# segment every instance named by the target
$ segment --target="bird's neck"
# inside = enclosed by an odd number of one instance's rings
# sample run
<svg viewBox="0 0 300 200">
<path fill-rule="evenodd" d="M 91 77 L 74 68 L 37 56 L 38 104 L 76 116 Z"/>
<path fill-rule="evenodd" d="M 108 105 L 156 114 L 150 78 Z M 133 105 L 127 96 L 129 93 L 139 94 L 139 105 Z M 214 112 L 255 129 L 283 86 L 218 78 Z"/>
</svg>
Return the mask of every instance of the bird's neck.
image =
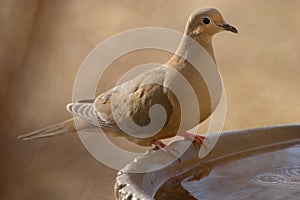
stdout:
<svg viewBox="0 0 300 200">
<path fill-rule="evenodd" d="M 211 57 L 215 63 L 216 63 L 213 47 L 212 40 L 212 36 L 208 36 L 202 35 L 204 36 L 199 35 L 201 36 L 196 39 L 196 40 L 207 52 Z"/>
<path fill-rule="evenodd" d="M 191 37 L 185 35 L 182 39 L 180 44 L 177 50 L 176 54 L 182 56 L 188 61 L 191 56 L 195 56 L 194 51 L 193 53 L 193 48 L 198 48 L 196 47 L 195 46 L 195 41 L 203 47 L 207 53 L 208 53 L 215 63 L 217 63 L 216 62 L 213 49 L 212 40 L 212 36 L 208 35 L 203 35 L 201 34 L 197 37 L 193 37 L 193 41 L 191 38 Z"/>
</svg>

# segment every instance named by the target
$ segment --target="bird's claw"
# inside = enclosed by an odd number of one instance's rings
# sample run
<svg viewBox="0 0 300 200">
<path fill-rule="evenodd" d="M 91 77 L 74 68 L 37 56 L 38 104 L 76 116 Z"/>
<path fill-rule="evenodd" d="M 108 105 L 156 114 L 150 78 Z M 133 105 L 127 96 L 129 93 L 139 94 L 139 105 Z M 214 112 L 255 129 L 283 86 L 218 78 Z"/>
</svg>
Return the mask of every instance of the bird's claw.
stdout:
<svg viewBox="0 0 300 200">
<path fill-rule="evenodd" d="M 178 158 L 179 153 L 174 147 L 167 145 L 162 142 L 158 140 L 153 140 L 152 144 L 153 144 L 161 150 L 165 152 L 167 152 L 173 156 L 173 157 Z"/>
<path fill-rule="evenodd" d="M 190 140 L 194 142 L 195 143 L 203 145 L 206 149 L 207 148 L 209 147 L 208 140 L 209 142 L 209 138 L 205 136 L 192 133 L 186 132 L 184 132 L 180 135 L 183 137 L 188 140 Z"/>
</svg>

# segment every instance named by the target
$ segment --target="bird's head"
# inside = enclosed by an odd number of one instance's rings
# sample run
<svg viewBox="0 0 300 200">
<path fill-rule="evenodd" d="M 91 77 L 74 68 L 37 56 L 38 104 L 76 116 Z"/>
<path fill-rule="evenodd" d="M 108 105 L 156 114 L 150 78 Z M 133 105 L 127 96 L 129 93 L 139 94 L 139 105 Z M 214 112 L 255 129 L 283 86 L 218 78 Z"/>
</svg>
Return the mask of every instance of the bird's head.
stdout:
<svg viewBox="0 0 300 200">
<path fill-rule="evenodd" d="M 213 8 L 206 8 L 202 9 L 199 9 L 193 12 L 190 16 L 187 24 L 186 31 L 185 31 L 187 35 L 195 39 L 201 35 L 202 36 L 212 36 L 217 33 L 223 31 L 229 31 L 234 33 L 238 33 L 238 30 L 234 27 L 225 22 L 222 15 L 221 14 L 217 9 Z"/>
</svg>

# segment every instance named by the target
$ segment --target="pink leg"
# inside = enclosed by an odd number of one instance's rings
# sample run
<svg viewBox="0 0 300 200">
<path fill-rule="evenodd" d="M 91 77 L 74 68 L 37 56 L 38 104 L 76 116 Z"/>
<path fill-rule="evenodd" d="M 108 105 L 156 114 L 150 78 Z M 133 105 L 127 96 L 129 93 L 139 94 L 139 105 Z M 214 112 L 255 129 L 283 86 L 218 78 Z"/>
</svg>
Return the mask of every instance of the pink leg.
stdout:
<svg viewBox="0 0 300 200">
<path fill-rule="evenodd" d="M 191 140 L 196 143 L 201 144 L 203 144 L 205 148 L 208 148 L 209 144 L 208 146 L 207 142 L 205 142 L 205 138 L 207 140 L 208 138 L 204 136 L 192 133 L 190 133 L 186 131 L 187 132 L 184 132 L 180 135 L 186 139 Z"/>
<path fill-rule="evenodd" d="M 165 152 L 168 152 L 169 153 L 176 158 L 178 157 L 178 151 L 174 148 L 165 144 L 162 142 L 158 140 L 153 140 L 152 143 L 153 144 L 160 149 Z"/>
</svg>

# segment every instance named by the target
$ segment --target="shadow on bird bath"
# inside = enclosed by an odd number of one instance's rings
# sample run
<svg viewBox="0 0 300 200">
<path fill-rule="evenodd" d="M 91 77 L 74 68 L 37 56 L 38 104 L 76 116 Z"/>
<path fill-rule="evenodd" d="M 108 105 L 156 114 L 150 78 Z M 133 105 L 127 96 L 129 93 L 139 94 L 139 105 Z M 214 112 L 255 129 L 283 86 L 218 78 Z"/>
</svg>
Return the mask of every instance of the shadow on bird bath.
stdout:
<svg viewBox="0 0 300 200">
<path fill-rule="evenodd" d="M 159 165 L 165 163 L 168 156 L 163 152 L 159 151 L 150 153 L 138 158 L 121 170 L 116 178 L 115 193 L 117 199 L 217 199 L 294 199 L 300 196 L 300 162 L 299 158 L 300 154 L 300 125 L 283 125 L 279 126 L 267 127 L 223 133 L 213 150 L 209 155 L 202 159 L 198 157 L 199 149 L 199 145 L 193 145 L 180 157 L 181 161 L 176 161 L 164 168 L 156 171 L 145 173 L 128 173 L 125 171 L 140 171 L 141 168 L 148 168 L 152 165 Z M 170 144 L 176 148 L 181 148 L 185 145 L 186 141 L 179 141 Z"/>
</svg>

